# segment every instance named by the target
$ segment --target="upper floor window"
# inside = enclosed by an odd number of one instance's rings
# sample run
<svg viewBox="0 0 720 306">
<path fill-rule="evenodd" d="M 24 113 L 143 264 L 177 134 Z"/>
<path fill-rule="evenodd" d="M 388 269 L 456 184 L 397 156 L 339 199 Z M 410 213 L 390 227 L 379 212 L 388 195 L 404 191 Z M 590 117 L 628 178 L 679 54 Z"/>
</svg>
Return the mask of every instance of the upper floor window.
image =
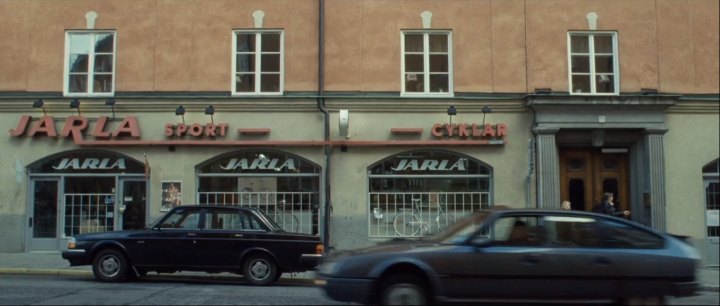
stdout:
<svg viewBox="0 0 720 306">
<path fill-rule="evenodd" d="M 452 67 L 452 36 L 450 31 L 403 31 L 402 36 L 402 95 L 439 95 L 448 96 L 453 94 Z"/>
<path fill-rule="evenodd" d="M 283 60 L 284 46 L 283 32 L 279 30 L 265 30 L 261 31 L 255 30 L 249 31 L 240 30 L 234 31 L 233 40 L 233 73 L 232 90 L 234 94 L 253 94 L 257 95 L 266 94 L 281 94 L 283 91 L 283 86 L 284 64 Z"/>
<path fill-rule="evenodd" d="M 571 94 L 587 94 L 610 95 L 619 93 L 619 84 L 617 36 L 615 32 L 570 32 L 568 35 L 568 48 L 569 74 L 570 90 Z"/>
<path fill-rule="evenodd" d="M 66 31 L 64 94 L 67 95 L 88 96 L 95 95 L 112 95 L 114 91 L 115 55 L 116 51 L 115 32 L 107 31 Z"/>
</svg>

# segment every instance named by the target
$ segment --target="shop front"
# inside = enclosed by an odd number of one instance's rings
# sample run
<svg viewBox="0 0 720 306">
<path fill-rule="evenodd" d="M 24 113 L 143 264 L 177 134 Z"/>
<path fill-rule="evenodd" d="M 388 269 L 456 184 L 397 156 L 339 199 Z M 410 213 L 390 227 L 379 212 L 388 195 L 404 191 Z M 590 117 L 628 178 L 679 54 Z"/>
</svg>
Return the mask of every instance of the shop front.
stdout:
<svg viewBox="0 0 720 306">
<path fill-rule="evenodd" d="M 58 153 L 41 159 L 27 166 L 29 182 L 27 213 L 28 218 L 27 251 L 55 251 L 64 247 L 67 238 L 84 233 L 129 229 L 139 229 L 146 226 L 148 209 L 145 164 L 121 153 L 99 150 L 74 150 Z"/>
</svg>

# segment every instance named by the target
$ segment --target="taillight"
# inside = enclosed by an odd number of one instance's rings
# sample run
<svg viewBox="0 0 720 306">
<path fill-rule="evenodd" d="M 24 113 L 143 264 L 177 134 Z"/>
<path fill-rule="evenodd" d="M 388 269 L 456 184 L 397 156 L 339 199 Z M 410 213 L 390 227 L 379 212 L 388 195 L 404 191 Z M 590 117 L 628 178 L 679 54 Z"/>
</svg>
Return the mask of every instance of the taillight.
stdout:
<svg viewBox="0 0 720 306">
<path fill-rule="evenodd" d="M 323 254 L 324 252 L 324 245 L 322 244 L 317 244 L 316 247 L 316 254 Z"/>
</svg>

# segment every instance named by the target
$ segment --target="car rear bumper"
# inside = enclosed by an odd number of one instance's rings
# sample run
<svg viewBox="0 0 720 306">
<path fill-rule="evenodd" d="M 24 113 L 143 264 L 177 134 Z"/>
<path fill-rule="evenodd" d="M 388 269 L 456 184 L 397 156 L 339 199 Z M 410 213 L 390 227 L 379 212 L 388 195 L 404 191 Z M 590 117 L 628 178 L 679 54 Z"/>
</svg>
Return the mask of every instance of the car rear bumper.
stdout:
<svg viewBox="0 0 720 306">
<path fill-rule="evenodd" d="M 88 255 L 86 251 L 82 249 L 75 249 L 71 250 L 66 250 L 61 253 L 62 258 L 68 260 L 71 266 L 75 266 L 88 265 L 91 263 Z"/>
<path fill-rule="evenodd" d="M 301 269 L 306 270 L 312 270 L 316 268 L 319 264 L 323 257 L 321 254 L 301 254 L 300 261 L 300 265 Z"/>
<path fill-rule="evenodd" d="M 373 279 L 359 279 L 337 278 L 321 278 L 316 278 L 315 283 L 323 289 L 328 297 L 336 301 L 353 302 L 367 304 L 372 302 L 374 293 L 372 289 L 373 287 Z"/>
</svg>

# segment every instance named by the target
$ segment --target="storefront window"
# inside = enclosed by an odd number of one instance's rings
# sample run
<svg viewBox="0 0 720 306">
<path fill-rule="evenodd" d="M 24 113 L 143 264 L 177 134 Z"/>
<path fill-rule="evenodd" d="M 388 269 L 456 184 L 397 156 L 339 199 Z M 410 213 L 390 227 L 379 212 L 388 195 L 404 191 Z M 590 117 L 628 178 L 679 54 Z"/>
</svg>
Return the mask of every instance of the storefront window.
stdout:
<svg viewBox="0 0 720 306">
<path fill-rule="evenodd" d="M 298 156 L 285 152 L 261 150 L 250 150 L 230 153 L 212 159 L 198 166 L 198 204 L 252 207 L 262 210 L 270 216 L 287 231 L 318 234 L 320 191 L 320 167 Z"/>
<path fill-rule="evenodd" d="M 492 189 L 492 169 L 483 163 L 463 155 L 449 151 L 429 150 L 402 153 L 383 160 L 370 167 L 368 174 L 369 179 L 368 214 L 369 234 L 370 238 L 421 237 L 430 234 L 452 223 L 463 216 L 489 207 Z"/>
</svg>

